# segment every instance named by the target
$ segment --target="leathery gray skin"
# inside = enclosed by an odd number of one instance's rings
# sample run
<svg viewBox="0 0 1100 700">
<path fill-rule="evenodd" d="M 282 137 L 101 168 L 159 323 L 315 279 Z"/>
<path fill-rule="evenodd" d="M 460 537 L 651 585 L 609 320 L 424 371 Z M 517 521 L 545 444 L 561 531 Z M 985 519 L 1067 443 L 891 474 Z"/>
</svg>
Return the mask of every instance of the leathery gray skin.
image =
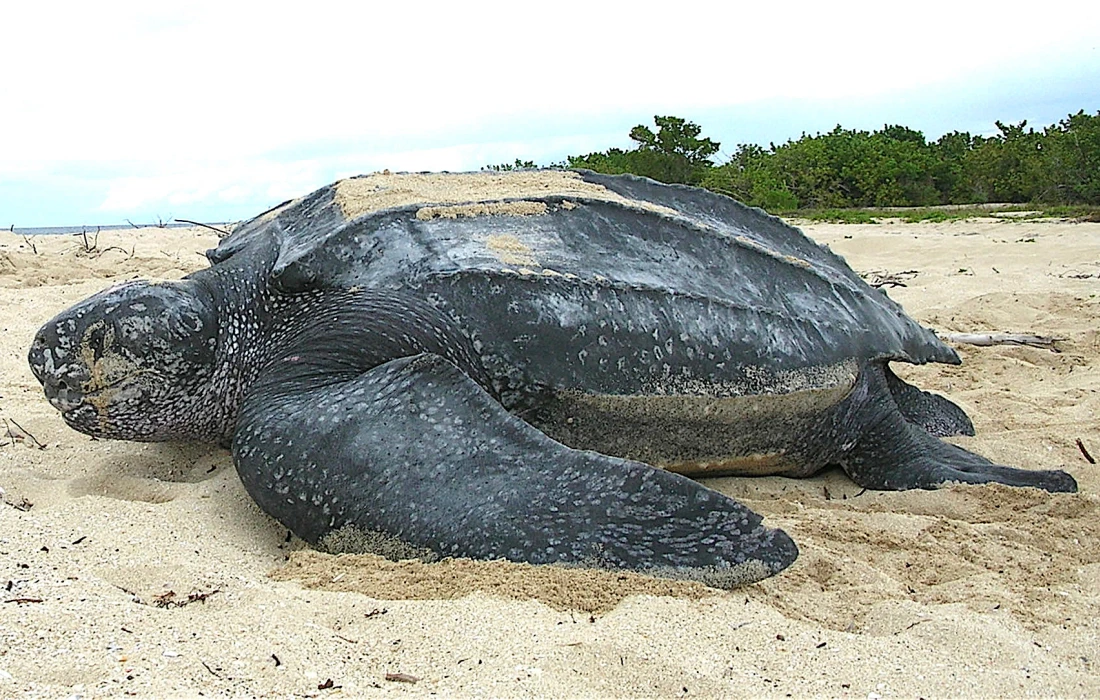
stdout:
<svg viewBox="0 0 1100 700">
<path fill-rule="evenodd" d="M 635 570 L 728 588 L 775 574 L 796 560 L 795 543 L 741 504 L 674 472 L 807 475 L 839 463 L 859 485 L 882 489 L 932 488 L 947 482 L 995 482 L 1073 492 L 1077 485 L 1066 473 L 1002 467 L 935 437 L 974 431 L 964 412 L 946 398 L 920 391 L 893 375 L 888 362 L 959 362 L 955 354 L 881 293 L 864 285 L 842 260 L 778 220 L 717 195 L 635 178 L 580 175 L 629 198 L 672 208 L 674 215 L 605 201 L 547 196 L 543 216 L 417 217 L 418 207 L 395 208 L 344 221 L 329 186 L 276 213 L 245 224 L 208 255 L 213 266 L 174 283 L 128 283 L 91 297 L 45 324 L 33 342 L 28 359 L 47 396 L 70 426 L 94 436 L 132 440 L 204 440 L 231 446 L 241 481 L 263 509 L 308 542 L 336 550 L 373 551 L 396 557 L 456 556 Z M 470 241 L 515 234 L 546 259 L 541 273 L 507 267 Z"/>
</svg>

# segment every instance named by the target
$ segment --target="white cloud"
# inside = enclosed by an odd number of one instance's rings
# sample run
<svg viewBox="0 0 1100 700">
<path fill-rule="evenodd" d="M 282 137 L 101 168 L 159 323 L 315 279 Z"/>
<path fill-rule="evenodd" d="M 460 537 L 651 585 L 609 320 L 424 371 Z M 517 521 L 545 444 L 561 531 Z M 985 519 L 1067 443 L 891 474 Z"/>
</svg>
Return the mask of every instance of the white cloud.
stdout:
<svg viewBox="0 0 1100 700">
<path fill-rule="evenodd" d="M 318 165 L 307 161 L 290 163 L 256 162 L 224 162 L 186 163 L 170 171 L 113 178 L 106 183 L 106 196 L 99 209 L 104 212 L 117 213 L 147 210 L 162 203 L 179 215 L 186 208 L 193 205 L 227 204 L 286 199 L 299 195 L 315 186 L 318 181 Z"/>
<path fill-rule="evenodd" d="M 513 158 L 498 146 L 506 141 L 548 153 L 542 133 L 499 135 L 491 131 L 503 123 L 544 125 L 556 118 L 580 124 L 607 114 L 674 114 L 776 98 L 856 97 L 896 92 L 1014 67 L 1096 59 L 1094 28 L 1100 24 L 1100 3 L 1071 3 L 1055 12 L 1019 12 L 966 2 L 744 4 L 704 2 L 407 3 L 317 2 L 292 6 L 218 1 L 193 3 L 104 2 L 6 3 L 0 13 L 5 39 L 0 60 L 0 182 L 30 173 L 39 178 L 70 169 L 129 163 L 129 172 L 110 181 L 102 209 L 115 212 L 155 201 L 181 206 L 208 197 L 243 201 L 259 192 L 283 192 L 315 178 L 376 167 L 466 169 Z M 319 142 L 357 144 L 352 154 L 321 156 L 309 152 L 308 145 Z"/>
<path fill-rule="evenodd" d="M 578 144 L 575 138 L 544 139 L 533 149 L 529 144 L 511 141 L 465 144 L 443 147 L 384 152 L 366 151 L 351 151 L 323 158 L 285 162 L 243 159 L 205 162 L 178 162 L 155 171 L 106 179 L 106 195 L 99 210 L 108 213 L 147 211 L 159 205 L 178 214 L 189 207 L 240 203 L 259 208 L 298 196 L 332 180 L 387 169 L 394 171 L 459 171 L 475 169 L 485 165 L 512 161 L 519 152 L 527 159 L 547 162 L 548 154 L 560 152 Z"/>
</svg>

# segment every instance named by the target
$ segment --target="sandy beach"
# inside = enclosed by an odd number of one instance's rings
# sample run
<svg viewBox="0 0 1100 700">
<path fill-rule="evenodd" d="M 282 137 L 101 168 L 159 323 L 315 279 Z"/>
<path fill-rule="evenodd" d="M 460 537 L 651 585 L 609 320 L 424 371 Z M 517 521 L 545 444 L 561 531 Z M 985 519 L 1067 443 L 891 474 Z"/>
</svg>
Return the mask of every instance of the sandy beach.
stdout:
<svg viewBox="0 0 1100 700">
<path fill-rule="evenodd" d="M 104 231 L 97 238 L 0 236 L 0 584 L 0 697 L 213 696 L 338 697 L 388 694 L 462 696 L 945 697 L 1100 696 L 1100 468 L 1087 462 L 1080 445 L 1100 457 L 1100 223 L 982 219 L 938 224 L 806 225 L 803 229 L 876 281 L 916 319 L 940 332 L 1029 332 L 1057 338 L 1057 349 L 959 346 L 963 366 L 893 367 L 920 387 L 945 393 L 971 413 L 978 435 L 957 442 L 996 461 L 1025 468 L 1066 469 L 1080 482 L 1077 495 L 995 486 L 965 486 L 901 493 L 865 492 L 836 470 L 807 480 L 718 478 L 705 483 L 742 501 L 793 536 L 803 552 L 796 564 L 778 576 L 731 592 L 637 576 L 477 562 L 393 563 L 374 557 L 335 557 L 310 551 L 255 506 L 240 485 L 227 451 L 211 446 L 99 442 L 70 430 L 46 401 L 25 360 L 36 328 L 64 308 L 106 286 L 131 278 L 177 278 L 206 265 L 202 252 L 217 243 L 216 233 L 202 229 Z"/>
</svg>

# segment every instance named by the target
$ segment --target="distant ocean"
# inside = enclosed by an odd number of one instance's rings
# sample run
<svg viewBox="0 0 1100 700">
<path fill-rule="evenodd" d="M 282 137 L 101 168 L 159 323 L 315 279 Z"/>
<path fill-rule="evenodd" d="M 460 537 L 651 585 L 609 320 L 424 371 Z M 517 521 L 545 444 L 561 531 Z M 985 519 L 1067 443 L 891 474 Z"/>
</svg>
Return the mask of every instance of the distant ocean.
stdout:
<svg viewBox="0 0 1100 700">
<path fill-rule="evenodd" d="M 8 230 L 18 235 L 56 235 L 89 233 L 94 234 L 97 230 L 101 231 L 138 228 L 128 223 L 91 226 L 32 227 L 15 227 Z M 172 222 L 159 227 L 164 229 L 187 228 L 193 226 L 192 224 Z M 211 223 L 206 225 L 225 229 L 230 225 L 226 223 Z M 155 224 L 146 224 L 137 226 L 143 228 L 157 227 Z"/>
</svg>

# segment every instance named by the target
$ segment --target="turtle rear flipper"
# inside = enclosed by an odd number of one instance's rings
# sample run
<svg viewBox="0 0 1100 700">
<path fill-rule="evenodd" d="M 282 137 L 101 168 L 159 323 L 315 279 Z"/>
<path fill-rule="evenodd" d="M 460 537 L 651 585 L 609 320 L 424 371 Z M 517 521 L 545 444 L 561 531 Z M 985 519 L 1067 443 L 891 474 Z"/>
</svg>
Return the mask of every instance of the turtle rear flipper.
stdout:
<svg viewBox="0 0 1100 700">
<path fill-rule="evenodd" d="M 943 396 L 918 389 L 896 376 L 887 365 L 884 369 L 887 384 L 896 404 L 906 420 L 925 430 L 928 434 L 938 437 L 947 437 L 957 435 L 974 436 L 974 425 L 960 406 Z"/>
<path fill-rule="evenodd" d="M 842 467 L 854 481 L 865 488 L 886 490 L 931 489 L 951 482 L 974 483 L 1000 483 L 1013 486 L 1030 486 L 1053 492 L 1077 492 L 1077 485 L 1073 477 L 1061 470 L 1027 470 L 999 465 L 959 447 L 940 440 L 918 422 L 913 422 L 895 399 L 899 396 L 888 383 L 891 372 L 881 364 L 874 363 L 865 367 L 849 401 L 851 413 L 848 419 L 862 424 L 858 441 L 840 460 Z M 905 384 L 911 392 L 902 392 L 903 401 L 921 391 Z M 945 398 L 925 393 L 925 397 L 940 399 L 943 405 L 955 406 Z"/>
<path fill-rule="evenodd" d="M 288 366 L 297 356 L 275 363 L 246 397 L 234 445 L 235 462 L 245 487 L 262 508 L 304 539 L 316 544 L 334 536 L 379 545 L 374 551 L 614 568 L 700 581 L 724 589 L 770 576 L 794 562 L 798 549 L 784 532 L 762 526 L 761 517 L 733 500 L 681 476 L 639 463 L 564 447 L 508 413 L 489 394 L 454 365 L 434 354 L 422 354 L 393 360 L 361 374 L 321 381 L 289 391 L 287 376 L 309 376 Z"/>
</svg>

